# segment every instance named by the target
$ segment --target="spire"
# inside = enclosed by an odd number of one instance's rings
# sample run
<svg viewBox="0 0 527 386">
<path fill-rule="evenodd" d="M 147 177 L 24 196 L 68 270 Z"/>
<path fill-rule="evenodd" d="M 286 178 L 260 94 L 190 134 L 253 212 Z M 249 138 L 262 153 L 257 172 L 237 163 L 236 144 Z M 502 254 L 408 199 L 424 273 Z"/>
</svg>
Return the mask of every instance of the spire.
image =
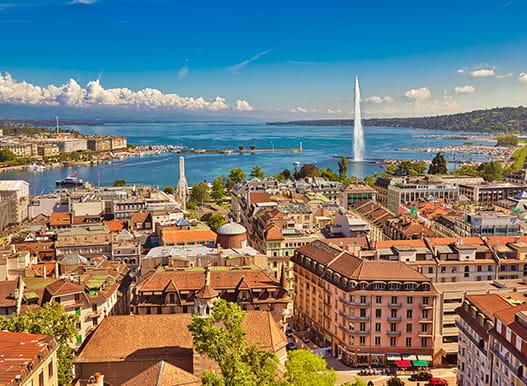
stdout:
<svg viewBox="0 0 527 386">
<path fill-rule="evenodd" d="M 285 264 L 283 261 L 281 268 L 280 280 L 280 284 L 283 288 L 287 289 L 287 281 L 285 268 Z"/>
<path fill-rule="evenodd" d="M 205 286 L 210 285 L 210 270 L 209 266 L 206 266 L 205 271 Z"/>
</svg>

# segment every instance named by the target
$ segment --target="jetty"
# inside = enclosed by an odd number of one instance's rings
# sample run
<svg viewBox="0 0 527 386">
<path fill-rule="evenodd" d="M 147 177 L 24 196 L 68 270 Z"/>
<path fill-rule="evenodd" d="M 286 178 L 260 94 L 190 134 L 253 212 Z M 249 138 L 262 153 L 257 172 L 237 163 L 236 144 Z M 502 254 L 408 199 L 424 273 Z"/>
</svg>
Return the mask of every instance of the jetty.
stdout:
<svg viewBox="0 0 527 386">
<path fill-rule="evenodd" d="M 173 153 L 184 154 L 231 154 L 258 153 L 284 152 L 291 152 L 293 153 L 302 152 L 303 148 L 269 149 L 247 149 L 239 150 L 229 149 L 223 148 L 225 149 L 177 149 L 173 151 Z"/>
</svg>

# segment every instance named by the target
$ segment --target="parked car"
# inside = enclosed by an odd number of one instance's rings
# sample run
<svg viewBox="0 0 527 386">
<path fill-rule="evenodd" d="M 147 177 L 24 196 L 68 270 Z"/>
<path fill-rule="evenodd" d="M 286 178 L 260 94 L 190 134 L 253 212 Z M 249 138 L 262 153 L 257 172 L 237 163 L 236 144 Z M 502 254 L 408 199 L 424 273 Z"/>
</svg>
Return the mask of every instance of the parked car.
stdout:
<svg viewBox="0 0 527 386">
<path fill-rule="evenodd" d="M 296 350 L 297 348 L 296 344 L 294 342 L 290 342 L 286 345 L 286 349 L 289 350 Z"/>
<path fill-rule="evenodd" d="M 445 386 L 449 385 L 448 381 L 444 379 L 435 377 L 434 377 L 429 380 L 428 386 Z"/>
<path fill-rule="evenodd" d="M 418 372 L 420 373 L 415 373 L 410 376 L 409 379 L 411 381 L 415 381 L 413 382 L 420 381 L 428 381 L 433 378 L 433 375 L 431 373 L 427 372 Z"/>
</svg>

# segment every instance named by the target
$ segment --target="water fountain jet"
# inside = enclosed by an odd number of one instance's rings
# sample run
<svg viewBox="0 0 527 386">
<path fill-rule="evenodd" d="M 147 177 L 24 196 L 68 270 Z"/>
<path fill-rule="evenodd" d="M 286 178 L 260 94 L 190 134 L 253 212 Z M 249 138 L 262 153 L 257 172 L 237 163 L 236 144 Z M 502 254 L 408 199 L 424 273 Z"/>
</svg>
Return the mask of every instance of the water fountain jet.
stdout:
<svg viewBox="0 0 527 386">
<path fill-rule="evenodd" d="M 353 145 L 354 157 L 354 161 L 359 162 L 364 160 L 365 145 L 364 142 L 364 134 L 362 124 L 361 112 L 360 103 L 361 99 L 360 92 L 358 77 L 356 77 L 355 82 L 355 104 L 354 127 L 354 140 Z"/>
</svg>

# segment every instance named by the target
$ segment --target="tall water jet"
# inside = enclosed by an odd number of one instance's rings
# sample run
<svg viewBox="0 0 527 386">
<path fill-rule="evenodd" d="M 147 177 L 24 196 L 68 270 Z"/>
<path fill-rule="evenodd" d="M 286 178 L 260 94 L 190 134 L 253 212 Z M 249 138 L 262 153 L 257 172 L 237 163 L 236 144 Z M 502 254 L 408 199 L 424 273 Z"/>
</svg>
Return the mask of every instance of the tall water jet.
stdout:
<svg viewBox="0 0 527 386">
<path fill-rule="evenodd" d="M 353 145 L 354 157 L 354 161 L 363 161 L 364 157 L 365 148 L 364 139 L 364 134 L 362 124 L 360 104 L 361 99 L 360 92 L 358 77 L 356 77 L 355 84 L 355 105 L 354 128 L 354 140 Z"/>
</svg>

